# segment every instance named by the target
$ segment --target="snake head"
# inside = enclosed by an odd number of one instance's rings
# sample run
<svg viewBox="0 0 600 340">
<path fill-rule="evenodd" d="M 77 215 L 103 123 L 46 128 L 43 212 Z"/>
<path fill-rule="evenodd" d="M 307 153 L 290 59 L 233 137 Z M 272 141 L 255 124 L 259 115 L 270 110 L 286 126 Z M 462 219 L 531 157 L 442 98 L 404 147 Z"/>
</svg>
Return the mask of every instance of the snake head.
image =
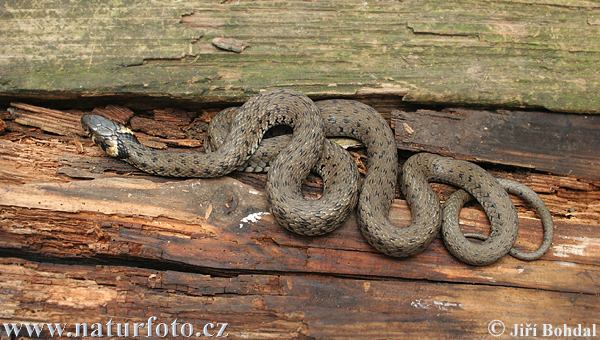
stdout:
<svg viewBox="0 0 600 340">
<path fill-rule="evenodd" d="M 133 133 L 130 129 L 118 123 L 99 115 L 91 114 L 82 115 L 81 121 L 82 125 L 91 137 L 93 141 L 105 151 L 109 156 L 121 159 L 128 158 L 129 154 L 125 144 L 127 142 L 139 143 Z"/>
</svg>

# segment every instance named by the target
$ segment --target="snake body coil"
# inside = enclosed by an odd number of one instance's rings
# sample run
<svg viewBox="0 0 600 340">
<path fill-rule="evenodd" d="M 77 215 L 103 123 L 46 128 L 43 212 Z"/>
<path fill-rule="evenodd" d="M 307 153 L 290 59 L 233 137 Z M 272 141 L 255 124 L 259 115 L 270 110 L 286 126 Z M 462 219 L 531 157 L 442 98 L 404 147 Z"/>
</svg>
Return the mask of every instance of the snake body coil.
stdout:
<svg viewBox="0 0 600 340">
<path fill-rule="evenodd" d="M 85 115 L 81 121 L 99 145 L 110 155 L 124 160 L 145 171 L 158 175 L 184 177 L 214 177 L 223 175 L 237 169 L 248 171 L 268 171 L 267 188 L 272 211 L 280 224 L 293 232 L 304 235 L 319 235 L 332 231 L 344 221 L 356 203 L 359 181 L 357 169 L 347 152 L 324 137 L 349 137 L 362 141 L 368 153 L 368 172 L 358 196 L 358 220 L 361 232 L 373 247 L 389 256 L 406 257 L 423 251 L 439 233 L 444 215 L 444 235 L 449 235 L 451 252 L 463 261 L 477 265 L 490 264 L 511 251 L 517 236 L 517 213 L 507 193 L 497 181 L 483 169 L 471 163 L 426 153 L 417 154 L 408 159 L 402 167 L 401 188 L 411 210 L 412 222 L 409 227 L 396 227 L 389 220 L 389 212 L 394 198 L 398 172 L 397 151 L 393 132 L 380 114 L 369 106 L 352 100 L 327 100 L 314 103 L 304 95 L 288 90 L 274 90 L 248 100 L 243 106 L 224 110 L 213 119 L 209 128 L 210 144 L 207 153 L 159 151 L 147 148 L 140 144 L 130 131 L 116 123 L 96 115 Z M 458 213 L 470 194 L 482 205 L 492 225 L 491 236 L 465 235 L 486 241 L 481 244 L 472 243 L 462 235 L 458 226 Z M 303 181 L 311 170 L 323 177 L 324 185 L 323 197 L 317 201 L 305 201 L 300 190 Z M 465 189 L 449 200 L 443 211 L 437 195 L 427 182 L 443 182 Z M 293 135 L 262 139 L 265 132 L 274 125 L 290 125 L 293 129 Z"/>
<path fill-rule="evenodd" d="M 488 237 L 481 234 L 462 234 L 459 225 L 459 213 L 464 204 L 472 199 L 471 195 L 463 190 L 456 190 L 444 204 L 443 215 L 442 236 L 447 249 L 456 257 L 463 262 L 474 265 L 486 265 L 495 261 L 493 256 L 481 256 L 488 253 L 492 249 L 507 247 L 498 238 Z M 529 261 L 538 259 L 550 248 L 553 236 L 553 223 L 551 215 L 544 203 L 534 191 L 520 183 L 505 179 L 496 179 L 499 184 L 509 193 L 519 196 L 535 209 L 541 220 L 544 231 L 543 242 L 536 251 L 526 252 L 513 247 L 510 250 L 510 255 L 521 260 Z M 492 224 L 492 236 L 503 232 L 502 225 Z M 485 241 L 481 244 L 469 242 L 469 238 Z"/>
<path fill-rule="evenodd" d="M 317 107 L 309 98 L 297 92 L 286 90 L 273 90 L 250 99 L 238 110 L 238 114 L 234 117 L 227 141 L 214 151 L 206 153 L 193 152 L 176 152 L 147 148 L 138 141 L 129 129 L 98 115 L 83 115 L 82 124 L 96 141 L 109 155 L 123 160 L 144 171 L 157 175 L 175 177 L 218 177 L 235 170 L 245 163 L 256 150 L 265 132 L 274 125 L 290 125 L 293 129 L 292 140 L 272 162 L 268 177 L 267 191 L 271 204 L 271 209 L 280 224 L 290 230 L 302 235 L 317 235 L 327 233 L 343 223 L 356 204 L 358 188 L 358 172 L 350 156 L 340 147 L 325 140 L 322 120 Z M 306 201 L 301 192 L 302 182 L 313 168 L 317 169 L 324 182 L 324 196 L 318 201 Z"/>
<path fill-rule="evenodd" d="M 390 256 L 401 257 L 410 256 L 422 251 L 435 239 L 441 227 L 442 219 L 441 206 L 437 195 L 427 182 L 432 181 L 444 182 L 466 189 L 483 205 L 490 218 L 493 228 L 496 232 L 490 240 L 492 244 L 480 247 L 483 251 L 478 255 L 486 263 L 494 262 L 509 252 L 517 236 L 517 220 L 516 211 L 507 194 L 486 171 L 471 163 L 426 153 L 419 154 L 409 158 L 403 167 L 401 180 L 402 190 L 411 210 L 412 222 L 409 227 L 396 227 L 389 220 L 389 212 L 395 193 L 398 165 L 396 146 L 393 133 L 387 123 L 375 109 L 360 102 L 349 100 L 326 100 L 316 102 L 325 123 L 325 134 L 329 137 L 349 137 L 362 141 L 368 151 L 368 172 L 361 189 L 357 211 L 361 231 L 370 244 L 378 250 Z M 263 171 L 269 168 L 269 160 L 276 156 L 290 140 L 290 136 L 280 136 L 263 140 L 258 150 L 241 169 L 248 171 Z M 213 119 L 209 128 L 209 136 L 214 148 L 218 148 L 226 139 L 230 123 L 237 113 L 235 107 L 223 111 Z"/>
</svg>

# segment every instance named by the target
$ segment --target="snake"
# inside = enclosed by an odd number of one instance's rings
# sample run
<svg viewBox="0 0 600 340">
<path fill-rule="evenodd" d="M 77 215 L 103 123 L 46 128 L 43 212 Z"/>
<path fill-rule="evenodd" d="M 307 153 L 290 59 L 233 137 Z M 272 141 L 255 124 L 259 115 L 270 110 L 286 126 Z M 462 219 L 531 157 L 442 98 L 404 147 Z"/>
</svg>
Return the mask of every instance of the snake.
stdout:
<svg viewBox="0 0 600 340">
<path fill-rule="evenodd" d="M 517 213 L 506 191 L 494 177 L 475 164 L 429 153 L 419 153 L 409 158 L 402 166 L 402 173 L 398 175 L 398 161 L 394 134 L 385 119 L 373 108 L 358 101 L 339 99 L 317 101 L 313 108 L 302 95 L 289 90 L 278 90 L 252 98 L 241 107 L 225 109 L 211 120 L 206 156 L 200 156 L 199 152 L 177 153 L 170 151 L 149 149 L 140 144 L 129 130 L 105 118 L 96 116 L 84 116 L 81 121 L 95 141 L 110 155 L 124 160 L 145 171 L 165 176 L 214 177 L 236 170 L 259 172 L 267 171 L 267 191 L 271 204 L 271 209 L 281 225 L 298 234 L 311 236 L 326 233 L 336 229 L 348 215 L 347 207 L 356 202 L 356 193 L 359 188 L 357 211 L 358 222 L 361 233 L 376 250 L 393 257 L 409 257 L 425 250 L 442 230 L 443 210 L 438 197 L 428 182 L 448 183 L 461 189 L 470 200 L 473 196 L 483 207 L 493 228 L 490 236 L 465 235 L 483 240 L 482 246 L 466 240 L 467 245 L 454 253 L 461 261 L 478 265 L 493 263 L 512 250 L 517 237 Z M 323 136 L 353 138 L 361 141 L 366 148 L 368 160 L 368 173 L 360 185 L 355 168 L 347 164 L 348 159 L 336 154 L 339 148 Z M 324 179 L 323 197 L 344 202 L 343 207 L 323 208 L 319 201 L 302 200 L 300 185 L 311 169 Z M 410 226 L 400 227 L 393 225 L 389 219 L 389 213 L 395 194 L 398 179 L 412 215 Z M 289 125 L 293 127 L 293 135 L 263 139 L 264 131 L 275 125 Z M 271 105 L 286 108 L 295 113 L 294 120 L 287 116 L 271 118 L 263 111 Z M 322 120 L 320 125 L 312 118 L 305 124 L 300 124 L 302 111 L 316 111 Z M 234 161 L 222 157 L 231 157 L 231 149 L 241 148 L 235 139 L 242 139 L 246 148 L 237 152 Z M 324 211 L 341 217 L 311 219 L 311 216 L 320 216 Z M 319 142 L 324 143 L 322 157 L 309 155 L 319 151 Z M 454 209 L 457 221 L 463 202 Z M 254 125 L 248 123 L 256 120 L 274 122 Z M 228 166 L 226 170 L 217 170 L 223 163 Z M 305 166 L 297 167 L 294 162 L 301 162 Z M 255 134 L 251 139 L 244 134 Z M 471 262 L 471 253 L 477 260 Z M 478 249 L 470 250 L 471 244 Z"/>
<path fill-rule="evenodd" d="M 477 244 L 469 241 L 470 238 L 477 239 L 484 242 L 488 240 L 488 236 L 476 233 L 469 233 L 463 234 L 460 230 L 458 217 L 463 206 L 473 198 L 465 190 L 457 190 L 449 196 L 444 205 L 443 212 L 442 237 L 445 244 L 450 253 L 463 262 L 474 265 L 486 265 L 494 262 L 492 258 L 485 259 L 480 256 L 481 248 L 490 246 L 490 244 Z M 500 178 L 496 178 L 497 182 L 509 193 L 519 196 L 535 210 L 540 218 L 543 229 L 543 239 L 542 243 L 535 251 L 527 252 L 514 247 L 510 248 L 510 255 L 518 259 L 526 261 L 530 261 L 538 259 L 549 249 L 552 243 L 554 224 L 549 210 L 537 194 L 531 189 L 525 185 L 511 180 Z M 492 227 L 492 234 L 496 231 Z"/>
<path fill-rule="evenodd" d="M 101 115 L 87 114 L 82 116 L 81 124 L 95 142 L 110 156 L 127 162 L 141 170 L 158 176 L 212 178 L 228 174 L 243 165 L 257 149 L 265 132 L 274 126 L 283 125 L 291 126 L 293 130 L 291 141 L 270 163 L 266 189 L 271 206 L 271 211 L 280 225 L 295 233 L 308 236 L 321 235 L 332 231 L 341 225 L 353 210 L 358 196 L 358 170 L 350 155 L 339 146 L 325 138 L 322 119 L 319 110 L 311 99 L 298 92 L 285 89 L 277 89 L 262 93 L 248 100 L 237 110 L 238 114 L 234 117 L 227 141 L 214 151 L 204 153 L 192 150 L 181 152 L 152 149 L 141 144 L 130 129 Z M 323 178 L 324 190 L 320 200 L 306 200 L 301 191 L 301 185 L 312 169 Z"/>
<path fill-rule="evenodd" d="M 477 192 L 492 223 L 492 237 L 483 245 L 472 243 L 465 239 L 458 250 L 451 253 L 461 261 L 474 265 L 483 265 L 495 262 L 510 249 L 510 254 L 518 258 L 532 260 L 541 256 L 550 247 L 547 241 L 552 239 L 551 216 L 541 200 L 532 190 L 517 182 L 509 182 L 520 192 L 514 192 L 529 201 L 544 218 L 545 242 L 535 253 L 525 254 L 511 247 L 516 237 L 516 211 L 505 195 L 492 183 L 494 179 L 481 168 L 471 163 L 426 153 L 413 156 L 403 166 L 402 188 L 414 217 L 413 224 L 404 231 L 399 230 L 388 221 L 389 205 L 394 196 L 397 161 L 393 134 L 378 112 L 369 106 L 355 100 L 323 100 L 316 103 L 325 122 L 325 132 L 328 137 L 349 137 L 362 141 L 367 149 L 369 160 L 369 171 L 359 199 L 359 225 L 363 234 L 375 248 L 391 256 L 403 257 L 413 255 L 424 249 L 435 236 L 439 222 L 437 197 L 425 182 L 438 180 L 461 187 L 470 187 L 472 192 Z M 262 140 L 259 149 L 239 170 L 249 172 L 264 172 L 269 170 L 269 160 L 279 153 L 284 145 L 290 142 L 290 137 L 285 135 Z M 236 113 L 236 108 L 227 108 L 213 118 L 208 130 L 208 146 L 218 148 L 226 139 L 231 121 Z M 458 215 L 466 200 L 459 205 L 449 203 L 460 197 L 471 200 L 474 196 L 461 189 L 451 196 L 444 206 L 443 227 L 456 226 L 448 237 L 458 238 L 453 232 L 461 233 L 458 227 Z M 468 238 L 476 238 L 485 241 L 489 238 L 482 235 L 467 234 Z M 495 179 L 508 191 L 507 180 Z M 484 198 L 490 192 L 497 197 Z M 429 174 L 423 173 L 423 169 L 429 169 Z M 479 186 L 481 181 L 485 182 L 483 187 Z"/>
</svg>

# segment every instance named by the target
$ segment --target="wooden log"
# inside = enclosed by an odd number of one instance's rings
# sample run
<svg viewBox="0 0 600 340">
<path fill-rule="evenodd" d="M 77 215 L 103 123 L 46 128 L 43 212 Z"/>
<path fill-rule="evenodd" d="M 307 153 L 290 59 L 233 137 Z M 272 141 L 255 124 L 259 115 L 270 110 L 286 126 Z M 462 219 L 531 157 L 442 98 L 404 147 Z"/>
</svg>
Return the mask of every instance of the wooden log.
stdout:
<svg viewBox="0 0 600 340">
<path fill-rule="evenodd" d="M 317 238 L 298 237 L 280 228 L 271 217 L 263 189 L 265 176 L 261 174 L 239 174 L 212 180 L 191 179 L 183 180 L 149 176 L 124 163 L 107 157 L 96 145 L 73 130 L 60 128 L 65 115 L 77 115 L 81 112 L 58 111 L 55 115 L 35 116 L 42 108 L 23 107 L 30 119 L 17 123 L 14 116 L 5 115 L 7 130 L 0 138 L 0 288 L 9 295 L 0 297 L 0 322 L 19 320 L 63 322 L 84 321 L 91 315 L 97 318 L 91 321 L 144 320 L 159 310 L 161 319 L 176 318 L 198 324 L 211 320 L 231 323 L 230 337 L 323 338 L 427 336 L 432 337 L 486 337 L 489 320 L 500 319 L 510 326 L 524 322 L 548 323 L 593 322 L 600 290 L 600 184 L 597 179 L 539 173 L 503 165 L 506 161 L 501 152 L 491 153 L 488 161 L 496 177 L 513 178 L 531 186 L 547 204 L 556 222 L 555 240 L 550 252 L 537 262 L 524 262 L 508 257 L 491 266 L 479 268 L 465 265 L 450 257 L 439 238 L 423 254 L 407 259 L 395 259 L 383 256 L 370 247 L 359 232 L 354 217 L 331 235 Z M 160 129 L 169 124 L 173 145 L 184 145 L 189 128 L 209 120 L 215 110 L 209 109 L 199 116 L 173 110 L 155 110 L 152 118 L 169 123 L 146 125 L 148 136 L 170 136 Z M 515 201 L 521 215 L 518 248 L 533 249 L 542 239 L 540 223 L 519 199 Z M 487 220 L 482 211 L 472 207 L 462 210 L 461 219 L 464 231 L 487 231 Z M 400 194 L 393 204 L 391 219 L 400 227 L 410 223 L 410 211 Z M 318 196 L 322 185 L 317 178 L 306 182 L 307 196 Z M 127 121 L 132 117 L 126 109 L 98 108 L 96 112 L 106 111 Z M 452 191 L 448 186 L 435 185 L 442 198 Z M 58 134 L 49 132 L 45 125 L 59 127 Z"/>
<path fill-rule="evenodd" d="M 392 111 L 392 123 L 395 128 L 396 140 L 399 148 L 414 151 L 425 151 L 442 154 L 446 154 L 468 160 L 490 162 L 531 169 L 563 175 L 569 175 L 581 178 L 600 179 L 600 153 L 597 148 L 600 143 L 600 117 L 596 116 L 554 114 L 530 111 L 512 111 L 502 110 L 492 111 L 457 109 L 447 109 L 442 111 L 420 110 L 414 112 Z"/>
<path fill-rule="evenodd" d="M 444 106 L 522 107 L 567 112 L 598 113 L 600 79 L 597 71 L 600 6 L 589 2 L 508 1 L 498 2 L 457 1 L 450 4 L 440 1 L 319 2 L 243 1 L 217 3 L 123 0 L 108 7 L 101 3 L 69 4 L 54 0 L 40 2 L 28 0 L 0 2 L 0 37 L 7 46 L 0 61 L 0 102 L 13 102 L 11 109 L 0 113 L 0 322 L 146 321 L 153 314 L 163 321 L 177 319 L 201 325 L 209 321 L 228 322 L 229 338 L 487 338 L 490 320 L 503 320 L 509 329 L 524 323 L 591 326 L 600 309 L 600 163 L 597 152 L 600 123 L 595 116 L 572 116 L 529 111 L 439 109 Z M 269 87 L 289 87 L 316 97 L 358 97 L 373 105 L 394 123 L 401 150 L 430 151 L 479 162 L 499 177 L 516 179 L 532 187 L 545 200 L 556 222 L 555 240 L 550 252 L 537 262 L 523 262 L 507 257 L 492 266 L 476 268 L 454 261 L 437 238 L 426 252 L 408 259 L 394 259 L 377 254 L 364 240 L 353 218 L 330 236 L 302 238 L 284 231 L 272 220 L 263 189 L 265 175 L 236 174 L 217 180 L 178 180 L 149 176 L 124 163 L 108 158 L 84 136 L 78 122 L 83 110 L 104 103 L 92 111 L 133 126 L 143 143 L 156 148 L 184 147 L 202 149 L 201 136 L 218 107 L 241 101 Z M 516 198 L 521 227 L 517 247 L 531 249 L 541 242 L 541 228 L 535 215 Z M 463 231 L 487 231 L 486 217 L 478 208 L 463 209 L 461 219 Z M 76 105 L 79 110 L 59 110 L 23 103 L 25 97 L 52 99 L 90 98 L 62 103 L 62 107 Z M 398 193 L 390 217 L 399 227 L 410 223 L 410 211 Z M 323 184 L 311 177 L 305 187 L 308 196 L 317 197 Z M 151 105 L 168 103 L 203 109 L 201 114 Z M 435 188 L 443 199 L 453 189 L 437 184 Z M 136 112 L 114 103 L 135 103 Z M 418 102 L 436 110 L 421 111 Z M 457 142 L 455 131 L 465 131 Z"/>
<path fill-rule="evenodd" d="M 0 284 L 2 308 L 0 312 L 0 322 L 66 323 L 66 331 L 74 331 L 74 323 L 145 322 L 152 316 L 158 317 L 154 324 L 171 323 L 175 318 L 181 323 L 191 323 L 199 331 L 208 322 L 227 323 L 228 338 L 292 338 L 299 339 L 398 338 L 414 337 L 437 338 L 480 338 L 489 336 L 488 325 L 493 320 L 503 320 L 507 334 L 523 323 L 539 324 L 538 335 L 542 334 L 544 324 L 592 327 L 600 310 L 600 297 L 593 295 L 480 285 L 421 282 L 398 280 L 370 280 L 309 275 L 279 275 L 245 274 L 227 277 L 151 269 L 104 265 L 60 264 L 42 263 L 12 258 L 0 258 Z"/>
<path fill-rule="evenodd" d="M 266 199 L 263 193 L 232 179 L 171 181 L 108 177 L 99 179 L 58 184 L 49 183 L 8 185 L 0 190 L 0 216 L 2 220 L 0 243 L 2 248 L 59 257 L 121 257 L 237 272 L 245 269 L 280 272 L 311 272 L 343 275 L 408 278 L 455 282 L 469 282 L 593 293 L 600 291 L 597 279 L 600 275 L 600 230 L 594 226 L 573 223 L 568 220 L 557 220 L 556 236 L 552 251 L 539 261 L 523 262 L 508 257 L 493 265 L 480 268 L 472 268 L 459 263 L 446 252 L 438 240 L 423 254 L 404 260 L 385 257 L 370 248 L 361 236 L 353 218 L 340 230 L 321 238 L 302 238 L 282 230 L 270 215 Z M 531 249 L 541 238 L 541 229 L 532 218 L 522 218 L 521 223 L 521 245 Z M 485 230 L 486 217 L 481 213 L 468 208 L 462 215 L 471 230 Z M 391 215 L 396 225 L 408 225 L 410 214 L 405 202 L 398 200 Z"/>
<path fill-rule="evenodd" d="M 202 102 L 240 102 L 266 88 L 289 87 L 318 97 L 379 95 L 402 98 L 406 101 L 433 104 L 445 103 L 540 108 L 572 112 L 600 112 L 600 98 L 590 94 L 600 92 L 600 80 L 597 67 L 600 27 L 600 7 L 591 1 L 503 1 L 485 2 L 466 0 L 449 3 L 439 0 L 417 1 L 382 1 L 374 2 L 333 0 L 324 2 L 250 1 L 223 1 L 218 3 L 201 1 L 177 2 L 158 0 L 149 5 L 142 0 L 123 0 L 108 7 L 100 1 L 66 5 L 61 1 L 10 0 L 0 3 L 0 38 L 8 47 L 0 60 L 0 97 L 29 96 L 52 98 L 65 98 L 118 96 L 127 100 L 134 96 L 146 96 Z M 212 45 L 215 38 L 240 40 L 251 46 L 240 53 L 224 51 Z"/>
</svg>

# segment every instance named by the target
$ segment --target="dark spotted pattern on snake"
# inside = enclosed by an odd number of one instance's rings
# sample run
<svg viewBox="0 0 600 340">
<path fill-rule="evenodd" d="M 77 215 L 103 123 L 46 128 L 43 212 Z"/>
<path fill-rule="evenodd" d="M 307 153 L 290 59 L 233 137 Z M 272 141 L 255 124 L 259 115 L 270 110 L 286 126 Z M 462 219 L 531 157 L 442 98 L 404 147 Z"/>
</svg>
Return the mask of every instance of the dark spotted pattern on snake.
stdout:
<svg viewBox="0 0 600 340">
<path fill-rule="evenodd" d="M 456 190 L 448 199 L 444 204 L 443 215 L 442 235 L 447 249 L 456 257 L 463 262 L 474 265 L 486 265 L 494 262 L 501 253 L 495 255 L 481 257 L 482 253 L 486 253 L 491 249 L 504 246 L 501 239 L 497 238 L 490 238 L 481 234 L 468 233 L 463 235 L 460 230 L 458 217 L 461 210 L 465 203 L 469 202 L 472 198 L 468 193 L 463 190 Z M 526 186 L 520 183 L 505 179 L 496 179 L 501 186 L 509 193 L 519 196 L 535 209 L 539 216 L 543 225 L 544 233 L 543 241 L 539 248 L 532 252 L 526 252 L 513 247 L 510 250 L 510 255 L 521 260 L 531 261 L 540 258 L 551 246 L 553 235 L 553 222 L 552 217 L 548 209 L 543 202 L 535 192 Z M 502 232 L 498 225 L 491 224 L 492 236 Z M 479 244 L 468 241 L 469 238 L 477 239 L 485 242 Z"/>
<path fill-rule="evenodd" d="M 256 150 L 265 132 L 272 126 L 287 125 L 293 128 L 292 140 L 272 162 L 267 181 L 267 191 L 271 204 L 271 210 L 280 225 L 296 233 L 304 235 L 319 235 L 332 231 L 344 222 L 356 204 L 358 189 L 358 171 L 349 154 L 340 147 L 325 139 L 322 120 L 318 109 L 310 99 L 302 94 L 288 90 L 273 90 L 250 99 L 240 108 L 232 123 L 232 127 L 226 142 L 213 152 L 176 152 L 147 148 L 138 141 L 130 130 L 119 124 L 97 115 L 83 115 L 82 123 L 94 140 L 109 155 L 123 160 L 144 171 L 157 175 L 175 177 L 216 177 L 224 175 L 240 167 Z M 324 191 L 321 200 L 305 200 L 300 187 L 312 168 L 323 178 Z"/>
<path fill-rule="evenodd" d="M 442 210 L 437 196 L 428 183 L 434 181 L 448 183 L 466 190 L 482 204 L 494 230 L 487 243 L 476 251 L 474 264 L 491 263 L 510 251 L 517 237 L 517 220 L 516 211 L 507 194 L 489 174 L 474 164 L 426 153 L 415 155 L 404 163 L 401 179 L 402 190 L 410 207 L 413 220 L 411 225 L 403 228 L 394 226 L 389 220 L 388 215 L 394 196 L 397 177 L 397 151 L 392 131 L 380 114 L 372 108 L 359 102 L 346 100 L 329 100 L 317 102 L 316 110 L 308 98 L 291 91 L 277 90 L 253 98 L 238 109 L 227 109 L 212 120 L 209 132 L 213 151 L 205 155 L 196 152 L 176 153 L 147 149 L 137 142 L 131 133 L 119 126 L 106 129 L 107 120 L 97 116 L 84 116 L 83 123 L 92 133 L 96 141 L 108 153 L 129 162 L 142 170 L 166 176 L 209 177 L 219 176 L 235 169 L 250 171 L 268 171 L 267 189 L 272 205 L 272 210 L 281 225 L 297 233 L 305 235 L 316 235 L 332 231 L 344 220 L 356 199 L 358 183 L 356 168 L 340 148 L 324 138 L 323 127 L 328 136 L 349 137 L 361 140 L 366 147 L 369 159 L 368 172 L 361 190 L 358 205 L 358 218 L 361 231 L 370 244 L 383 253 L 399 257 L 409 256 L 424 250 L 438 234 L 442 221 Z M 307 201 L 302 198 L 300 186 L 310 168 L 324 178 L 324 193 L 321 201 Z M 265 131 L 273 125 L 291 125 L 294 129 L 293 135 L 261 140 Z M 322 119 L 318 122 L 314 112 L 320 112 Z M 318 163 L 321 148 L 324 152 Z"/>
<path fill-rule="evenodd" d="M 415 155 L 405 162 L 401 178 L 402 190 L 410 207 L 413 220 L 410 226 L 402 228 L 393 225 L 389 220 L 388 216 L 395 192 L 398 165 L 396 147 L 393 133 L 387 123 L 378 112 L 368 105 L 353 100 L 326 100 L 316 102 L 325 123 L 325 134 L 330 137 L 350 137 L 362 141 L 366 147 L 369 159 L 368 172 L 363 184 L 359 198 L 358 211 L 359 225 L 364 236 L 376 249 L 388 255 L 402 257 L 413 255 L 425 249 L 437 235 L 441 226 L 441 207 L 437 196 L 427 181 L 436 181 L 448 183 L 468 190 L 482 203 L 493 225 L 500 232 L 493 236 L 494 243 L 504 244 L 504 247 L 487 250 L 480 254 L 485 261 L 494 261 L 508 252 L 516 238 L 517 226 L 516 211 L 508 196 L 487 172 L 474 164 L 426 153 Z M 263 171 L 269 168 L 269 159 L 277 155 L 290 140 L 289 135 L 262 140 L 259 149 L 241 169 L 248 171 Z M 226 140 L 230 122 L 236 115 L 235 107 L 223 111 L 213 119 L 209 128 L 209 138 L 215 148 Z"/>
</svg>

